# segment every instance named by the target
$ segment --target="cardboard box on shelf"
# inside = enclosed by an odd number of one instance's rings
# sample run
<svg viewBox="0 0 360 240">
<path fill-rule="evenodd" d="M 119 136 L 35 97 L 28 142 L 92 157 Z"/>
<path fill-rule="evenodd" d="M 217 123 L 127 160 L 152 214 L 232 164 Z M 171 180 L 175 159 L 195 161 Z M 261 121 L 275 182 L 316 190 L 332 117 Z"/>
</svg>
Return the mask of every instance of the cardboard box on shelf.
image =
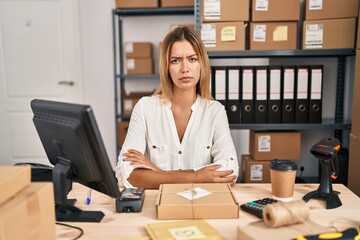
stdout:
<svg viewBox="0 0 360 240">
<path fill-rule="evenodd" d="M 15 239 L 30 240 L 34 239 L 41 240 L 48 240 L 55 239 L 55 210 L 53 184 L 50 182 L 33 182 L 9 200 L 0 206 L 0 239 Z"/>
<path fill-rule="evenodd" d="M 159 5 L 158 0 L 116 0 L 116 8 L 155 8 L 159 7 Z"/>
<path fill-rule="evenodd" d="M 297 22 L 259 22 L 253 23 L 253 21 L 250 25 L 250 50 L 292 50 L 297 49 Z"/>
<path fill-rule="evenodd" d="M 118 124 L 118 148 L 121 148 L 124 142 L 127 132 L 129 125 L 129 121 L 119 121 Z"/>
<path fill-rule="evenodd" d="M 194 5 L 194 0 L 161 0 L 160 6 L 163 7 L 193 7 Z"/>
<path fill-rule="evenodd" d="M 302 49 L 334 49 L 353 48 L 355 47 L 356 25 L 356 18 L 347 18 L 345 19 L 317 20 L 304 21 L 303 26 L 303 40 Z"/>
<path fill-rule="evenodd" d="M 305 7 L 305 20 L 327 19 L 348 18 L 354 18 L 358 17 L 359 9 L 359 0 L 336 0 L 316 1 L 306 0 Z"/>
<path fill-rule="evenodd" d="M 129 58 L 127 59 L 126 60 L 126 66 L 127 74 L 153 74 L 154 72 L 154 70 L 153 63 L 154 65 L 153 58 Z"/>
<path fill-rule="evenodd" d="M 203 0 L 201 6 L 202 22 L 224 22 L 245 21 L 249 21 L 250 5 L 250 0 L 223 0 L 219 1 L 207 0 Z"/>
<path fill-rule="evenodd" d="M 269 165 L 270 161 L 266 160 L 267 161 L 255 161 L 251 155 L 242 155 L 241 158 L 241 166 L 242 178 L 242 182 L 247 183 L 270 183 L 270 170 Z"/>
<path fill-rule="evenodd" d="M 210 51 L 236 50 L 245 50 L 245 27 L 244 22 L 221 22 L 217 23 L 206 23 L 202 24 L 201 33 L 201 37 L 204 43 L 207 50 Z"/>
<path fill-rule="evenodd" d="M 157 215 L 157 219 L 226 219 L 234 219 L 239 217 L 239 204 L 231 189 L 230 184 L 220 183 L 206 183 L 202 184 L 162 184 L 159 189 L 159 193 L 156 204 Z"/>
<path fill-rule="evenodd" d="M 273 0 L 269 1 L 257 0 L 252 0 L 252 22 L 271 21 L 298 21 L 300 18 L 300 0 Z"/>
<path fill-rule="evenodd" d="M 250 132 L 249 151 L 253 158 L 260 161 L 267 160 L 279 159 L 284 160 L 300 160 L 301 156 L 301 133 L 296 131 L 257 131 L 251 130 Z"/>
<path fill-rule="evenodd" d="M 12 198 L 30 184 L 31 180 L 31 168 L 29 164 L 29 166 L 23 165 L 25 166 L 0 166 L 0 187 L 1 191 L 0 198 L 0 205 Z"/>
<path fill-rule="evenodd" d="M 124 115 L 131 115 L 133 109 L 135 105 L 141 97 L 145 96 L 149 96 L 153 94 L 153 92 L 130 92 L 129 94 L 125 94 L 124 90 L 122 93 L 123 103 L 123 111 L 122 111 Z"/>
<path fill-rule="evenodd" d="M 153 50 L 152 43 L 150 42 L 125 42 L 125 55 L 127 59 L 132 58 L 152 58 L 153 56 Z"/>
<path fill-rule="evenodd" d="M 351 133 L 350 136 L 349 156 L 348 179 L 348 188 L 352 191 L 358 196 L 360 197 L 360 184 L 359 186 L 360 178 L 359 172 L 360 166 L 360 136 L 355 135 Z"/>
</svg>

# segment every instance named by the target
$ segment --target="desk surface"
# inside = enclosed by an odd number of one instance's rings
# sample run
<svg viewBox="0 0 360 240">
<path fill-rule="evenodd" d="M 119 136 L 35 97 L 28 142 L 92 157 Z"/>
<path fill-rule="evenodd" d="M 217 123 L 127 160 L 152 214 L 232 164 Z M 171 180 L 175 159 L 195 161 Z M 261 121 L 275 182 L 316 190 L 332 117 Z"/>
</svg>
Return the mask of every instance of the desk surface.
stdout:
<svg viewBox="0 0 360 240">
<path fill-rule="evenodd" d="M 77 206 L 83 210 L 103 211 L 105 215 L 104 219 L 99 223 L 77 223 L 72 222 L 68 224 L 82 228 L 84 232 L 82 239 L 124 239 L 134 237 L 144 237 L 148 236 L 144 226 L 150 223 L 163 222 L 168 220 L 156 220 L 156 209 L 155 205 L 158 192 L 157 190 L 146 190 L 145 202 L 141 213 L 117 213 L 115 209 L 115 200 L 101 193 L 94 191 L 92 193 L 92 203 L 86 206 L 87 188 L 79 184 L 74 184 L 73 188 L 68 197 L 77 199 Z M 308 203 L 310 209 L 310 219 L 320 225 L 327 226 L 334 220 L 342 218 L 350 219 L 354 221 L 360 222 L 360 198 L 353 193 L 342 184 L 334 184 L 333 189 L 341 193 L 339 196 L 343 205 L 339 208 L 328 210 L 325 207 L 325 201 L 321 200 L 311 199 Z M 241 210 L 239 219 L 211 219 L 205 220 L 219 231 L 222 236 L 226 239 L 236 239 L 237 227 L 246 225 L 253 222 L 259 221 L 259 219 Z M 262 198 L 267 197 L 271 197 L 271 188 L 270 184 L 237 184 L 232 188 L 240 204 Z M 296 184 L 294 192 L 294 200 L 300 199 L 307 193 L 317 189 L 318 184 Z M 80 231 L 57 225 L 56 228 L 57 239 L 71 239 L 78 235 Z"/>
</svg>

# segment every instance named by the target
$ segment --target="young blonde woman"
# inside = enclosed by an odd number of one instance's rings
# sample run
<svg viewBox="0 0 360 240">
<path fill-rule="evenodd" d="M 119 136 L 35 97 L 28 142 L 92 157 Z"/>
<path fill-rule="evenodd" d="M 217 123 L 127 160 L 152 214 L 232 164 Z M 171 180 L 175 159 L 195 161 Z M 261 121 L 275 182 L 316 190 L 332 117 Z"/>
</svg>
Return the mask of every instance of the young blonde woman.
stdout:
<svg viewBox="0 0 360 240">
<path fill-rule="evenodd" d="M 230 131 L 227 116 L 223 105 L 213 99 L 210 92 L 210 65 L 208 57 L 201 39 L 194 31 L 186 27 L 178 27 L 168 33 L 161 44 L 160 53 L 160 85 L 157 91 L 151 96 L 141 98 L 133 109 L 126 138 L 122 147 L 115 170 L 118 180 L 126 187 L 136 187 L 148 189 L 157 189 L 161 183 L 235 183 L 238 176 L 238 159 Z"/>
</svg>

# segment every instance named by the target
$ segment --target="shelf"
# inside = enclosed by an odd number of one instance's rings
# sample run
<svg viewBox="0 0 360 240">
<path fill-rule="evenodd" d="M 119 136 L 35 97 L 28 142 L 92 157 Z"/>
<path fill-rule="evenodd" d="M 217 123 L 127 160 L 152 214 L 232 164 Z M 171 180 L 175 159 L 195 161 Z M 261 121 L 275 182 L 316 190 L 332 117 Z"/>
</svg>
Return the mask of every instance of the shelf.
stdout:
<svg viewBox="0 0 360 240">
<path fill-rule="evenodd" d="M 193 15 L 194 13 L 194 8 L 192 7 L 178 7 L 176 8 L 154 8 L 140 9 L 135 8 L 125 9 L 115 9 L 114 12 L 116 15 L 129 16 L 151 16 L 172 15 Z"/>
<path fill-rule="evenodd" d="M 130 75 L 125 75 L 124 78 L 127 79 L 132 79 L 130 80 L 137 79 L 160 79 L 160 75 L 158 74 L 128 74 Z"/>
<path fill-rule="evenodd" d="M 351 56 L 355 56 L 356 52 L 355 49 L 344 49 L 322 50 L 303 50 L 297 49 L 299 50 L 254 50 L 232 51 L 208 51 L 209 58 L 249 58 L 270 57 L 328 57 Z"/>
<path fill-rule="evenodd" d="M 335 119 L 323 119 L 322 123 L 315 124 L 311 123 L 295 124 L 284 123 L 272 124 L 268 123 L 258 124 L 249 123 L 243 124 L 230 124 L 230 129 L 242 129 L 247 130 L 245 129 L 262 130 L 351 130 L 351 124 L 349 120 L 349 122 L 335 123 Z"/>
</svg>

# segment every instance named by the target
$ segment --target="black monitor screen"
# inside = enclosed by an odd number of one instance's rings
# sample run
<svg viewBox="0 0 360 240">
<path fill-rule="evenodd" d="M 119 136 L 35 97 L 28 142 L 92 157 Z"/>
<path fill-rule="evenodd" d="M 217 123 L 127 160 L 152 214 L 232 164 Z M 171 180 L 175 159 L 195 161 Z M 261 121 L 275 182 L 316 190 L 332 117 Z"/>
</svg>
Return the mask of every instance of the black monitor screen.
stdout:
<svg viewBox="0 0 360 240">
<path fill-rule="evenodd" d="M 53 174 L 54 189 L 56 208 L 56 216 L 58 221 L 100 221 L 103 216 L 103 212 L 88 212 L 82 211 L 74 206 L 72 200 L 67 199 L 67 194 L 71 187 L 72 180 L 115 198 L 120 195 L 120 191 L 118 187 L 115 175 L 109 160 L 91 107 L 87 105 L 50 101 L 46 100 L 35 99 L 31 101 L 31 107 L 34 115 L 33 120 L 37 131 L 50 163 L 54 165 Z"/>
</svg>

